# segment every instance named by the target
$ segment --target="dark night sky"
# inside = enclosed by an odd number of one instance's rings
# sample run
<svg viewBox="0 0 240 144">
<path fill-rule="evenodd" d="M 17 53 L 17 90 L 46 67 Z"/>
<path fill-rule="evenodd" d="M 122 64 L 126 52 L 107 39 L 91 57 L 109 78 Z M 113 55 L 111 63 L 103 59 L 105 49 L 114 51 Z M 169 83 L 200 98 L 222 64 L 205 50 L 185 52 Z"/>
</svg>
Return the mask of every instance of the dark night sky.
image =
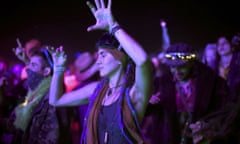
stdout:
<svg viewBox="0 0 240 144">
<path fill-rule="evenodd" d="M 113 0 L 113 13 L 123 27 L 142 44 L 148 53 L 157 52 L 161 44 L 161 29 L 159 25 L 160 19 L 165 19 L 168 23 L 168 28 L 172 42 L 187 42 L 199 49 L 203 48 L 206 43 L 214 41 L 219 34 L 231 35 L 239 31 L 240 25 L 240 16 L 237 3 L 232 0 L 229 0 L 224 2 L 205 0 L 164 0 L 147 1 L 133 0 Z M 32 37 L 39 38 L 45 44 L 56 46 L 63 45 L 69 56 L 69 61 L 71 61 L 73 57 L 71 57 L 75 52 L 88 50 L 93 51 L 95 42 L 101 33 L 100 31 L 94 32 L 87 32 L 86 30 L 88 26 L 95 23 L 94 18 L 85 3 L 85 0 L 12 0 L 8 0 L 3 5 L 3 0 L 0 9 L 0 16 L 1 20 L 0 25 L 0 41 L 1 51 L 0 56 L 12 60 L 16 60 L 16 59 L 12 52 L 12 48 L 17 46 L 15 40 L 18 36 L 23 43 Z"/>
</svg>

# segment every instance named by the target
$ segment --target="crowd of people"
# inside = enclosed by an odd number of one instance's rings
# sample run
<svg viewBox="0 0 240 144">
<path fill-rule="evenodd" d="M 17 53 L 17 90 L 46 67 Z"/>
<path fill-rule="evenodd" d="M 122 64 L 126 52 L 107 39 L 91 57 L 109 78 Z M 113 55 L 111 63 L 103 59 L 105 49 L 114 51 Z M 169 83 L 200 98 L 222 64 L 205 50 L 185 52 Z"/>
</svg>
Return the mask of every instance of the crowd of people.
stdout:
<svg viewBox="0 0 240 144">
<path fill-rule="evenodd" d="M 75 55 L 73 64 L 67 65 L 67 55 L 63 46 L 55 47 L 48 45 L 43 45 L 41 41 L 34 38 L 27 41 L 23 46 L 17 38 L 17 46 L 12 50 L 21 63 L 11 69 L 5 60 L 0 58 L 0 143 L 5 144 L 106 144 L 216 144 L 240 144 L 240 127 L 238 123 L 240 116 L 240 56 L 239 52 L 240 44 L 240 34 L 230 36 L 222 35 L 218 36 L 215 42 L 208 43 L 201 53 L 185 42 L 171 43 L 165 20 L 161 20 L 160 25 L 162 29 L 162 45 L 158 54 L 151 56 L 146 52 L 144 47 L 127 32 L 116 19 L 112 13 L 112 0 L 95 0 L 94 3 L 86 2 L 96 22 L 94 25 L 88 27 L 87 31 L 103 31 L 95 45 L 97 49 L 94 53 L 87 51 L 83 51 Z"/>
</svg>

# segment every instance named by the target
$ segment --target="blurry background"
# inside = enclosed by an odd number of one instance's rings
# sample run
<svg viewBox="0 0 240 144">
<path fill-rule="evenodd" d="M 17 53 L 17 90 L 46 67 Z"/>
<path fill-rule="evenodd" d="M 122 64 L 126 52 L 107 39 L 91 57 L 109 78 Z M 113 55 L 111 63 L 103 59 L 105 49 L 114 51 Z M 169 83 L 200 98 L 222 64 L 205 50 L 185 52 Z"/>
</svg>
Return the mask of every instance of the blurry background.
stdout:
<svg viewBox="0 0 240 144">
<path fill-rule="evenodd" d="M 203 0 L 199 1 L 193 0 L 149 0 L 145 1 L 135 0 L 113 0 L 113 13 L 123 27 L 143 45 L 148 53 L 158 52 L 161 45 L 161 34 L 160 19 L 165 19 L 167 22 L 168 30 L 171 38 L 171 42 L 177 42 L 179 41 L 188 42 L 198 49 L 204 48 L 207 43 L 215 41 L 218 34 L 232 35 L 236 32 L 239 32 L 240 18 L 237 2 L 230 0 L 222 2 L 213 0 L 211 1 Z M 90 51 L 95 51 L 94 45 L 101 32 L 86 32 L 87 26 L 94 24 L 95 20 L 87 6 L 85 0 L 10 0 L 1 2 L 0 9 L 0 57 L 3 57 L 10 61 L 15 61 L 16 59 L 11 49 L 17 46 L 16 38 L 19 38 L 23 43 L 32 38 L 38 38 L 45 44 L 49 44 L 55 46 L 63 45 L 69 56 L 69 62 L 73 61 L 73 56 L 76 52 L 89 50 Z"/>
</svg>

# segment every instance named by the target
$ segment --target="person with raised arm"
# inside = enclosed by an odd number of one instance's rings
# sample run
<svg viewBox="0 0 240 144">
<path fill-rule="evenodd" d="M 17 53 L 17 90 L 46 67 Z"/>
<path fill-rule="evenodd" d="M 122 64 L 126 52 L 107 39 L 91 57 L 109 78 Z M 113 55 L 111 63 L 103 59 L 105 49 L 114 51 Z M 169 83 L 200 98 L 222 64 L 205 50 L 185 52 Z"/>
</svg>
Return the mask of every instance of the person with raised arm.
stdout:
<svg viewBox="0 0 240 144">
<path fill-rule="evenodd" d="M 113 16 L 111 10 L 112 1 L 109 0 L 106 7 L 103 0 L 95 0 L 95 6 L 88 1 L 87 4 L 96 19 L 96 24 L 88 27 L 87 31 L 100 30 L 107 31 L 100 38 L 96 44 L 98 51 L 97 63 L 99 67 L 99 73 L 102 78 L 99 82 L 93 82 L 75 91 L 67 93 L 63 93 L 63 78 L 67 57 L 62 48 L 53 49 L 49 49 L 52 54 L 54 62 L 54 72 L 50 90 L 50 104 L 57 106 L 74 106 L 89 103 L 89 108 L 85 120 L 85 126 L 82 138 L 81 143 L 94 144 L 118 144 L 141 143 L 145 143 L 139 125 L 144 116 L 152 91 L 152 66 L 147 54 L 139 43 L 132 38 L 119 24 Z"/>
</svg>

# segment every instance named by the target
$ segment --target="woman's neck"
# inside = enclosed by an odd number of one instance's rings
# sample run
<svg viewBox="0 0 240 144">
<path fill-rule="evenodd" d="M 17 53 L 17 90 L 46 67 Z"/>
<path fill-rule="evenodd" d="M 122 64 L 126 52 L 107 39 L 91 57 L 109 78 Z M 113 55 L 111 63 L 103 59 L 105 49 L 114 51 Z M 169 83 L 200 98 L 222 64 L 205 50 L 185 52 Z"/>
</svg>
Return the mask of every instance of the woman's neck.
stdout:
<svg viewBox="0 0 240 144">
<path fill-rule="evenodd" d="M 119 87 L 117 86 L 122 85 L 123 85 L 124 81 L 124 72 L 121 70 L 117 71 L 115 74 L 114 72 L 114 76 L 113 74 L 109 79 L 109 88 Z"/>
</svg>

